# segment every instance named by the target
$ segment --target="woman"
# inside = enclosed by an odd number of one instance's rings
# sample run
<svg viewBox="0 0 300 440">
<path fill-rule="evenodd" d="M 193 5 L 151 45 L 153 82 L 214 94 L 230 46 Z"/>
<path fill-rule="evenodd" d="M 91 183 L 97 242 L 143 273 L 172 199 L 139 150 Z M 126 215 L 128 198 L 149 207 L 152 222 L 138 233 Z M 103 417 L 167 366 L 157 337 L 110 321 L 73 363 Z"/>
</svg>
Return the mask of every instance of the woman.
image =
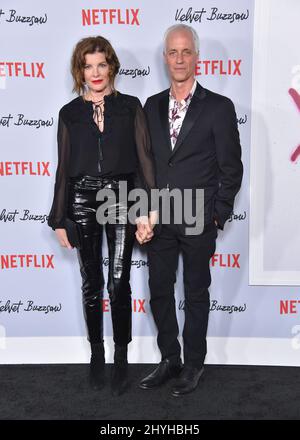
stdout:
<svg viewBox="0 0 300 440">
<path fill-rule="evenodd" d="M 95 197 L 100 189 L 113 189 L 117 202 L 114 206 L 120 220 L 127 216 L 130 205 L 126 207 L 119 197 L 119 181 L 126 181 L 128 192 L 135 187 L 141 187 L 148 190 L 155 187 L 154 169 L 148 131 L 141 104 L 136 97 L 123 94 L 115 90 L 114 81 L 120 66 L 117 56 L 109 41 L 100 36 L 81 39 L 74 49 L 71 62 L 71 68 L 74 84 L 74 90 L 79 96 L 61 108 L 59 113 L 58 134 L 58 159 L 53 202 L 47 224 L 54 230 L 61 245 L 71 249 L 66 230 L 66 219 L 72 219 L 79 227 L 82 245 L 76 249 L 82 278 L 83 307 L 89 341 L 91 346 L 90 381 L 93 388 L 98 389 L 104 385 L 104 367 L 105 361 L 103 339 L 103 320 L 102 301 L 104 285 L 102 266 L 102 233 L 105 228 L 109 254 L 109 270 L 107 286 L 110 300 L 115 348 L 112 381 L 112 394 L 119 395 L 125 390 L 127 382 L 127 346 L 131 339 L 131 290 L 129 285 L 132 252 L 136 230 L 136 225 L 122 221 L 104 226 L 97 221 L 96 212 L 101 204 Z M 147 241 L 153 236 L 151 221 L 143 223 L 140 217 L 136 220 L 138 230 L 136 235 L 140 243 Z"/>
</svg>

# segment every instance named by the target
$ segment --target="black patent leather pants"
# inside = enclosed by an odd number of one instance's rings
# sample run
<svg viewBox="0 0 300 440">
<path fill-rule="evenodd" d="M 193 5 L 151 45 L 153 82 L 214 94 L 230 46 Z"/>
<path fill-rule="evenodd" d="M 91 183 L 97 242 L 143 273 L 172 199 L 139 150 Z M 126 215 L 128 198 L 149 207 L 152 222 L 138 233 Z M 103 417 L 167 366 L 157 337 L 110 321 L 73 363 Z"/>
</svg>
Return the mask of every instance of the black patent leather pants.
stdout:
<svg viewBox="0 0 300 440">
<path fill-rule="evenodd" d="M 90 343 L 98 343 L 103 341 L 103 298 L 104 284 L 102 250 L 102 243 L 103 229 L 105 229 L 107 239 L 109 266 L 107 285 L 110 302 L 114 342 L 119 345 L 127 345 L 131 340 L 132 317 L 130 275 L 132 251 L 135 238 L 136 226 L 128 222 L 116 224 L 99 224 L 96 217 L 96 211 L 105 201 L 96 201 L 96 195 L 99 190 L 105 188 L 113 189 L 117 203 L 113 205 L 119 218 L 127 214 L 130 204 L 126 207 L 119 198 L 119 180 L 127 180 L 128 192 L 134 187 L 132 175 L 126 175 L 112 178 L 104 178 L 88 176 L 74 177 L 69 178 L 68 193 L 68 216 L 81 226 L 81 249 L 76 249 L 82 278 L 82 290 L 83 310 Z"/>
</svg>

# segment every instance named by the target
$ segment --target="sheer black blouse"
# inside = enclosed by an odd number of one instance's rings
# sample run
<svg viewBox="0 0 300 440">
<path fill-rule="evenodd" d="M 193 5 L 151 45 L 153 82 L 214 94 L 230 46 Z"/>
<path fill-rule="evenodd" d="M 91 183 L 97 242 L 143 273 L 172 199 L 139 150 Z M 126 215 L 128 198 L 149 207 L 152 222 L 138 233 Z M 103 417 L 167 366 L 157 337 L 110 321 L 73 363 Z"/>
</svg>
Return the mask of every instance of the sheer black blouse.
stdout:
<svg viewBox="0 0 300 440">
<path fill-rule="evenodd" d="M 63 228 L 67 210 L 68 183 L 69 177 L 84 175 L 107 177 L 113 177 L 121 174 L 134 173 L 136 177 L 136 187 L 146 189 L 148 193 L 150 189 L 155 188 L 155 172 L 150 140 L 146 121 L 140 101 L 135 97 L 117 92 L 118 93 L 105 96 L 104 115 L 104 131 L 100 131 L 93 118 L 93 105 L 91 101 L 86 101 L 80 96 L 76 98 L 61 108 L 59 115 L 57 138 L 58 148 L 58 161 L 55 181 L 53 202 L 48 219 L 48 224 L 52 229 Z"/>
</svg>

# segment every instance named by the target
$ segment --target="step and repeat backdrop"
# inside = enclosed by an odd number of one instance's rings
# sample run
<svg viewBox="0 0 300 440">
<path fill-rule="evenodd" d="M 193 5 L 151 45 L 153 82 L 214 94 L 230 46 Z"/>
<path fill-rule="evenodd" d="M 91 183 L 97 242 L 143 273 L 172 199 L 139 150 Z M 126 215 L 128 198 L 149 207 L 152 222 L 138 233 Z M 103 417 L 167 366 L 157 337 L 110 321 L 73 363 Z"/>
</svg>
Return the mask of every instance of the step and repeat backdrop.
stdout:
<svg viewBox="0 0 300 440">
<path fill-rule="evenodd" d="M 151 0 L 46 0 L 42 2 L 35 0 L 0 0 L 0 275 L 0 363 L 87 362 L 89 353 L 81 301 L 81 278 L 75 250 L 69 250 L 60 246 L 53 231 L 46 224 L 52 201 L 57 160 L 56 134 L 59 108 L 74 98 L 70 70 L 70 58 L 75 45 L 82 37 L 100 35 L 110 39 L 122 64 L 115 84 L 119 91 L 137 96 L 144 103 L 147 97 L 168 87 L 169 81 L 162 57 L 164 32 L 171 24 L 184 23 L 193 26 L 200 38 L 200 56 L 196 69 L 196 79 L 205 87 L 231 98 L 235 105 L 243 152 L 244 180 L 233 212 L 223 231 L 219 233 L 216 252 L 211 261 L 212 279 L 207 363 L 286 365 L 300 365 L 300 259 L 297 252 L 300 246 L 298 190 L 300 143 L 299 121 L 300 99 L 300 62 L 296 35 L 299 31 L 296 18 L 300 10 L 298 0 L 288 0 L 283 7 L 279 1 L 229 0 Z M 156 344 L 156 329 L 150 312 L 147 257 L 143 248 L 136 244 L 133 255 L 131 277 L 134 338 L 130 348 L 130 362 L 153 362 L 160 359 Z M 106 291 L 103 302 L 105 338 L 108 362 L 112 355 L 112 330 L 108 295 Z M 176 289 L 177 312 L 181 331 L 184 323 L 184 298 L 182 276 L 182 264 L 180 259 Z M 104 272 L 107 277 L 108 253 L 104 242 L 103 257 Z"/>
</svg>

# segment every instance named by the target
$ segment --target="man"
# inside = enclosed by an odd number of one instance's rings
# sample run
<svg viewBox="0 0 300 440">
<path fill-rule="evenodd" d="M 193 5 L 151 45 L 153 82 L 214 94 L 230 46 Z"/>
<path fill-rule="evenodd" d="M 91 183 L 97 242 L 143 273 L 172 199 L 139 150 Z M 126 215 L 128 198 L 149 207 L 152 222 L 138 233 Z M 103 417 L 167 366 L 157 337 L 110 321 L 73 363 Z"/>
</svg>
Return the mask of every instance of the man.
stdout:
<svg viewBox="0 0 300 440">
<path fill-rule="evenodd" d="M 209 262 L 214 253 L 217 234 L 217 228 L 222 229 L 233 209 L 234 199 L 241 185 L 243 170 L 241 159 L 241 151 L 234 104 L 227 98 L 203 88 L 195 79 L 195 68 L 199 55 L 199 46 L 197 34 L 191 27 L 181 24 L 170 27 L 165 34 L 164 58 L 171 81 L 171 88 L 149 98 L 144 106 L 148 121 L 156 167 L 157 188 L 171 190 L 177 187 L 183 194 L 185 189 L 204 189 L 204 232 L 189 236 L 184 222 L 177 224 L 174 220 L 174 205 L 171 210 L 171 224 L 158 224 L 152 240 L 151 227 L 148 228 L 148 235 L 137 232 L 137 237 L 141 243 L 148 241 L 149 283 L 151 298 L 151 308 L 158 331 L 158 345 L 163 359 L 156 369 L 139 383 L 142 389 L 149 389 L 160 386 L 172 377 L 178 377 L 171 394 L 178 397 L 195 390 L 202 374 L 206 351 L 206 337 L 209 309 L 209 295 L 208 288 L 211 282 Z M 181 349 L 178 339 L 178 328 L 174 292 L 179 251 L 183 255 L 183 273 L 185 300 L 185 320 L 183 334 L 184 366 L 181 361 Z"/>
</svg>

